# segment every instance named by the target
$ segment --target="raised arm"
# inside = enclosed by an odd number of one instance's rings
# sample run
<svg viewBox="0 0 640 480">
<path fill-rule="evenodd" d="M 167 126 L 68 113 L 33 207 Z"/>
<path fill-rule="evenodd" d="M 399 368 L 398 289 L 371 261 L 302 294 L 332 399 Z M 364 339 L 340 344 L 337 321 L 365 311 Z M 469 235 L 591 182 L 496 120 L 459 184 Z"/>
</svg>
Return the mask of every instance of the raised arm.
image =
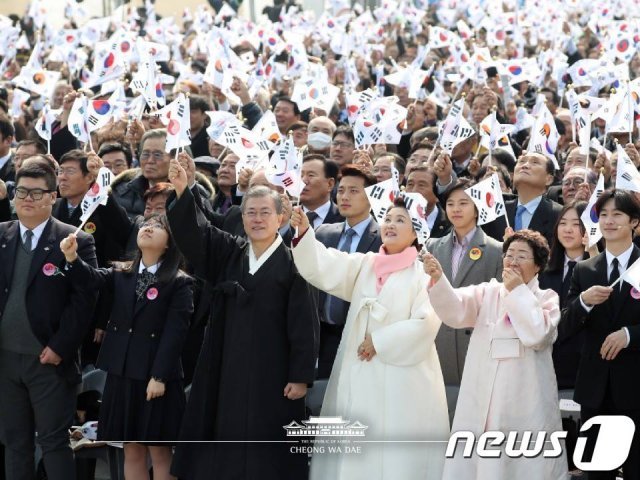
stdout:
<svg viewBox="0 0 640 480">
<path fill-rule="evenodd" d="M 453 328 L 474 328 L 484 296 L 484 284 L 462 288 L 454 289 L 442 272 L 442 268 L 433 255 L 426 253 L 423 259 L 425 272 L 430 276 L 431 284 L 428 288 L 428 293 L 433 309 L 442 322 Z"/>
<path fill-rule="evenodd" d="M 351 301 L 354 285 L 366 256 L 360 253 L 351 254 L 334 249 L 325 247 L 321 242 L 316 239 L 313 229 L 307 228 L 301 238 L 294 239 L 293 257 L 297 268 L 304 279 L 317 288 L 346 301 Z M 291 225 L 295 226 L 293 220 Z"/>
</svg>

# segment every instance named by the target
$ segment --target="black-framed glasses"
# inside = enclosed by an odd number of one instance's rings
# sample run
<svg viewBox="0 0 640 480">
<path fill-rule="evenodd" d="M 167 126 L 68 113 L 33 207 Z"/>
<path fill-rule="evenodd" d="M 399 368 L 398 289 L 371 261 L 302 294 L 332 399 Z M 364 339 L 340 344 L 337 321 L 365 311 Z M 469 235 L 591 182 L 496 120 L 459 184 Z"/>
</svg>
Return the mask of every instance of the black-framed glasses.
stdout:
<svg viewBox="0 0 640 480">
<path fill-rule="evenodd" d="M 32 189 L 28 189 L 24 187 L 17 187 L 15 190 L 15 197 L 22 200 L 27 198 L 27 196 L 30 196 L 32 200 L 37 201 L 41 200 L 45 193 L 52 193 L 56 190 L 47 190 L 38 188 Z"/>
</svg>

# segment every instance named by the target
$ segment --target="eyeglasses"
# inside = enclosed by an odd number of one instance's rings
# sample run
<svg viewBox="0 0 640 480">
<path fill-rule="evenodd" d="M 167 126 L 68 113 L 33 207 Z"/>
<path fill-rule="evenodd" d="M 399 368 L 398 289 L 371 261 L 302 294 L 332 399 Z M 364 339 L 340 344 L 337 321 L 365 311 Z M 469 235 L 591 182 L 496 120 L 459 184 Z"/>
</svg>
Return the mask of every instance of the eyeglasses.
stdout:
<svg viewBox="0 0 640 480">
<path fill-rule="evenodd" d="M 346 148 L 353 148 L 354 144 L 350 142 L 338 141 L 332 141 L 331 145 L 335 147 Z"/>
<path fill-rule="evenodd" d="M 533 259 L 533 257 L 521 255 L 517 255 L 506 254 L 502 257 L 510 263 L 516 263 L 520 264 Z"/>
<path fill-rule="evenodd" d="M 262 218 L 266 218 L 270 216 L 274 213 L 272 210 L 264 210 L 260 211 L 250 210 L 245 212 L 242 214 L 250 218 L 255 218 L 257 217 Z"/>
<path fill-rule="evenodd" d="M 580 178 L 575 178 L 573 179 L 567 179 L 562 181 L 562 185 L 566 187 L 570 186 L 579 187 L 583 182 L 584 184 L 584 179 Z"/>
<path fill-rule="evenodd" d="M 75 175 L 78 171 L 78 169 L 74 168 L 59 168 L 56 175 L 61 176 L 66 175 L 71 176 Z"/>
<path fill-rule="evenodd" d="M 30 196 L 32 200 L 37 201 L 42 200 L 44 193 L 51 193 L 56 191 L 54 190 L 46 190 L 37 188 L 35 189 L 28 189 L 24 187 L 17 187 L 15 190 L 15 197 L 22 200 L 27 198 L 27 196 Z"/>
<path fill-rule="evenodd" d="M 165 158 L 165 152 L 161 151 L 148 151 L 144 150 L 146 151 L 142 151 L 139 157 L 140 160 L 146 160 L 150 158 L 151 156 L 154 160 L 159 161 Z"/>
</svg>

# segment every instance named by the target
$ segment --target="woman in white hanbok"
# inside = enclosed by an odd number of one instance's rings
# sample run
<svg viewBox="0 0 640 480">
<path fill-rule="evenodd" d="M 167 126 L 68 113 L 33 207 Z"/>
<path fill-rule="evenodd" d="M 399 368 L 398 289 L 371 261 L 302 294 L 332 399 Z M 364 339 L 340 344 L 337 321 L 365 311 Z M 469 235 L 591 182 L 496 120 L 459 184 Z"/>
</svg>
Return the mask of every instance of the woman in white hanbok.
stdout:
<svg viewBox="0 0 640 480">
<path fill-rule="evenodd" d="M 379 253 L 347 253 L 326 247 L 316 239 L 306 217 L 300 209 L 295 209 L 291 225 L 299 228 L 298 238 L 294 239 L 293 257 L 300 274 L 312 285 L 350 303 L 345 326 L 325 395 L 320 416 L 338 417 L 367 426 L 364 441 L 373 443 L 352 443 L 350 447 L 359 446 L 361 453 L 314 453 L 311 465 L 311 480 L 440 480 L 444 461 L 444 451 L 449 434 L 448 415 L 443 379 L 434 341 L 441 323 L 431 308 L 426 290 L 427 277 L 418 258 L 416 235 L 409 214 L 400 199 L 395 206 L 390 208 L 381 226 L 382 246 Z"/>
<path fill-rule="evenodd" d="M 552 290 L 540 290 L 536 274 L 545 267 L 549 252 L 547 242 L 540 233 L 529 230 L 519 230 L 503 244 L 503 283 L 494 279 L 487 283 L 454 289 L 443 274 L 440 264 L 431 254 L 424 253 L 424 270 L 431 278 L 429 293 L 431 303 L 442 322 L 454 328 L 474 328 L 468 350 L 453 424 L 452 432 L 471 431 L 477 440 L 486 431 L 517 432 L 517 440 L 522 440 L 526 431 L 533 432 L 529 448 L 534 448 L 539 437 L 546 442 L 538 445 L 545 451 L 554 450 L 554 445 L 549 441 L 551 433 L 562 430 L 556 379 L 552 359 L 552 348 L 560 318 L 558 294 Z M 544 457 L 543 452 L 531 458 L 510 458 L 505 452 L 505 441 L 500 447 L 488 449 L 500 450 L 500 458 L 479 458 L 474 443 L 471 458 L 463 458 L 465 440 L 458 443 L 454 457 L 445 461 L 443 480 L 503 480 L 522 479 L 557 480 L 567 478 L 567 463 L 564 448 L 553 458 Z"/>
</svg>

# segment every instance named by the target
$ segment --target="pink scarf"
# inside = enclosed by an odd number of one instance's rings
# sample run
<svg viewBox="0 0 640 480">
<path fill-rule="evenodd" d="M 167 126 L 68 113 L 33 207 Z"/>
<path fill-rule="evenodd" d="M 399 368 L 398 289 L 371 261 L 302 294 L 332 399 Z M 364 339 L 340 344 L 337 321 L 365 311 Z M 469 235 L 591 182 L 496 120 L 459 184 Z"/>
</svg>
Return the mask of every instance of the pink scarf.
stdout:
<svg viewBox="0 0 640 480">
<path fill-rule="evenodd" d="M 383 246 L 381 246 L 379 251 L 374 257 L 374 270 L 376 277 L 376 291 L 379 293 L 389 276 L 393 273 L 406 268 L 413 264 L 418 255 L 417 249 L 413 246 L 408 247 L 400 253 L 394 254 L 387 254 Z"/>
</svg>

